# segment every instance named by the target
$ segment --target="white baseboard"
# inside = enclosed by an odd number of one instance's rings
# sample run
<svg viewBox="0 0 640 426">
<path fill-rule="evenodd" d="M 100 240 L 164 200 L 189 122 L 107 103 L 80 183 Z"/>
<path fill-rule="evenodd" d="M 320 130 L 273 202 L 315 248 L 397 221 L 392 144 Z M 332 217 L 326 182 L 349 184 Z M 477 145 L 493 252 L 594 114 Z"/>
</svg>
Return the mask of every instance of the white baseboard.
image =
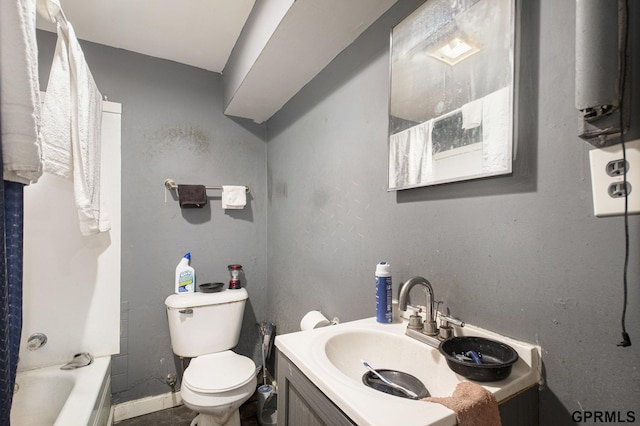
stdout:
<svg viewBox="0 0 640 426">
<path fill-rule="evenodd" d="M 163 394 L 120 403 L 113 406 L 113 422 L 116 423 L 120 421 L 166 409 L 182 405 L 182 399 L 179 391 L 174 393 L 170 392 Z"/>
<path fill-rule="evenodd" d="M 111 407 L 107 421 L 106 426 L 113 426 L 114 422 L 114 407 Z"/>
</svg>

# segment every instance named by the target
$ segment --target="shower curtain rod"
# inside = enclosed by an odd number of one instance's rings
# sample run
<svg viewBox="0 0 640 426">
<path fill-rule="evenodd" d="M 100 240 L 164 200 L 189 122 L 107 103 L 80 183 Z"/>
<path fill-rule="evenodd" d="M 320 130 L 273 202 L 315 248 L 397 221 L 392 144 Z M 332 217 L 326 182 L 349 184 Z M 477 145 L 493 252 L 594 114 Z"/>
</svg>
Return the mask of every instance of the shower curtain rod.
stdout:
<svg viewBox="0 0 640 426">
<path fill-rule="evenodd" d="M 164 182 L 165 189 L 174 190 L 178 188 L 178 184 L 177 184 L 171 179 L 166 179 Z M 223 190 L 223 186 L 205 186 L 205 189 L 210 190 Z M 250 190 L 249 186 L 245 186 L 245 189 L 248 194 Z"/>
</svg>

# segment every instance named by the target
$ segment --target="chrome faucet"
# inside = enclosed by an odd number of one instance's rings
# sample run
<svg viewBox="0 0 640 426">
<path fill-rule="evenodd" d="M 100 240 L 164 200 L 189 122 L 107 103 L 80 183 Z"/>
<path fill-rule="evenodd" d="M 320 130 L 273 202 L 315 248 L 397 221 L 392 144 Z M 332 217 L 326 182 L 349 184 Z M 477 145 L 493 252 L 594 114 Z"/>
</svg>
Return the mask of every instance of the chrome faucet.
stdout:
<svg viewBox="0 0 640 426">
<path fill-rule="evenodd" d="M 41 333 L 35 333 L 31 335 L 30 335 L 27 342 L 27 348 L 29 351 L 33 351 L 38 349 L 43 346 L 47 343 L 47 337 L 45 334 Z"/>
<path fill-rule="evenodd" d="M 454 324 L 464 328 L 465 323 L 455 318 L 445 315 L 439 315 L 443 325 L 438 328 L 434 306 L 434 294 L 433 289 L 429 281 L 425 278 L 417 276 L 410 279 L 404 283 L 400 290 L 398 306 L 400 310 L 407 310 L 407 297 L 413 287 L 417 285 L 423 286 L 426 291 L 426 318 L 424 322 L 418 312 L 410 316 L 406 332 L 406 335 L 437 348 L 442 340 L 453 337 L 453 328 L 448 324 Z"/>
<path fill-rule="evenodd" d="M 420 324 L 423 329 L 425 334 L 432 336 L 437 335 L 437 328 L 433 306 L 434 300 L 434 294 L 433 289 L 429 281 L 425 278 L 418 276 L 416 276 L 405 282 L 400 291 L 399 296 L 399 310 L 407 310 L 407 297 L 413 287 L 417 285 L 420 285 L 424 287 L 426 291 L 426 300 L 425 304 L 426 310 L 426 321 L 423 326 Z M 418 325 L 414 320 L 413 325 L 410 321 L 410 327 L 416 329 Z"/>
</svg>

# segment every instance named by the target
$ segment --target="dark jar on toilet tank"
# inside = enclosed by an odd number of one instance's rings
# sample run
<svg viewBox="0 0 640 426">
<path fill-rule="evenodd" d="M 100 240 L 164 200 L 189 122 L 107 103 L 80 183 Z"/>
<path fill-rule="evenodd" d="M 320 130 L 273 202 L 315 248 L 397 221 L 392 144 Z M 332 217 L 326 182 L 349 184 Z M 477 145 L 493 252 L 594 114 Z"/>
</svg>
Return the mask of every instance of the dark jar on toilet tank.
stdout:
<svg viewBox="0 0 640 426">
<path fill-rule="evenodd" d="M 241 288 L 241 276 L 243 273 L 242 266 L 238 264 L 232 264 L 227 266 L 231 277 L 229 283 L 229 289 L 237 289 Z"/>
</svg>

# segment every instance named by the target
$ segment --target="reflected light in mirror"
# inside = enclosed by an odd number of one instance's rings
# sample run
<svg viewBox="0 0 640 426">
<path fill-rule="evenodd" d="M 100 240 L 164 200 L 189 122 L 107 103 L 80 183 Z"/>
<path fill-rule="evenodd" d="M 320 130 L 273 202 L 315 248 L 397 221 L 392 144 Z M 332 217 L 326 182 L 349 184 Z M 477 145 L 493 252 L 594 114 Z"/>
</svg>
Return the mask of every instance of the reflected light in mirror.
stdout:
<svg viewBox="0 0 640 426">
<path fill-rule="evenodd" d="M 427 53 L 431 56 L 452 66 L 478 52 L 480 50 L 458 37 L 456 37 L 437 48 Z"/>
</svg>

